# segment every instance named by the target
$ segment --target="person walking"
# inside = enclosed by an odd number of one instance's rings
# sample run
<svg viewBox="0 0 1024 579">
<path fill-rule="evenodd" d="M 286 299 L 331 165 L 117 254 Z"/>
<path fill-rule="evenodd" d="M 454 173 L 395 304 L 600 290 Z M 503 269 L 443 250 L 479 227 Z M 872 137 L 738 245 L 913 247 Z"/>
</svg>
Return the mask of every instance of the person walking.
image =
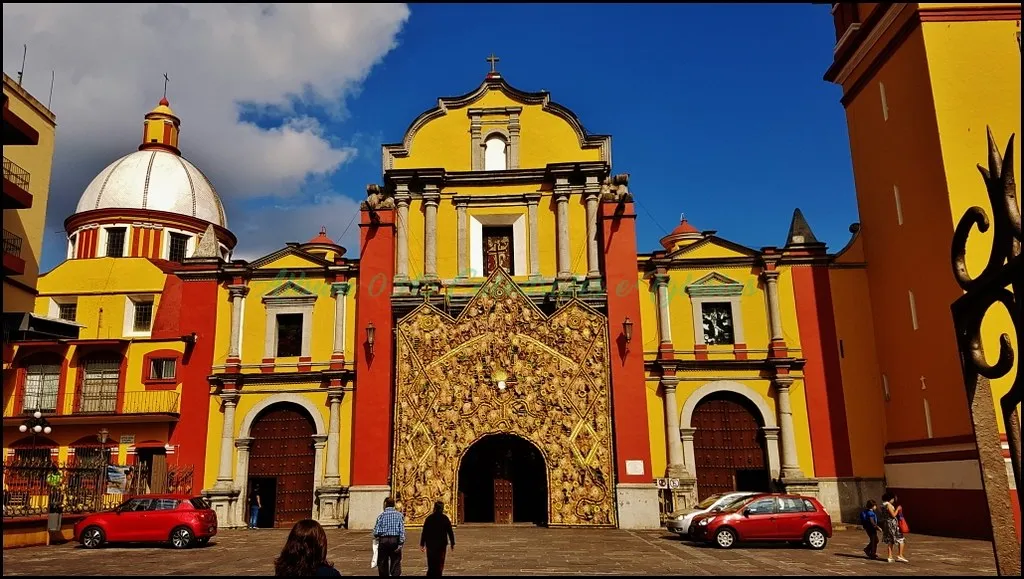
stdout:
<svg viewBox="0 0 1024 579">
<path fill-rule="evenodd" d="M 898 498 L 894 494 L 887 492 L 882 496 L 883 532 L 883 539 L 887 546 L 887 559 L 890 563 L 894 562 L 893 554 L 894 548 L 898 544 L 898 551 L 895 561 L 910 563 L 904 556 L 905 538 L 901 522 L 902 516 L 902 507 L 898 505 Z"/>
<path fill-rule="evenodd" d="M 389 496 L 384 502 L 384 510 L 377 518 L 373 533 L 374 537 L 378 539 L 378 550 L 377 567 L 379 576 L 401 576 L 401 569 L 402 549 L 405 542 L 404 516 L 395 509 L 395 499 Z"/>
<path fill-rule="evenodd" d="M 341 576 L 340 572 L 327 559 L 327 536 L 322 526 L 317 521 L 306 519 L 298 522 L 294 525 L 279 556 L 274 562 L 275 576 L 282 577 L 325 576 Z"/>
<path fill-rule="evenodd" d="M 248 496 L 249 510 L 249 521 L 248 528 L 253 529 L 257 528 L 259 510 L 261 509 L 261 501 L 259 493 L 259 485 L 254 485 Z"/>
<path fill-rule="evenodd" d="M 879 541 L 878 534 L 879 528 L 878 519 L 875 511 L 877 503 L 873 500 L 868 500 L 864 509 L 861 513 L 860 518 L 862 526 L 868 536 L 869 543 L 863 550 L 868 558 L 873 559 L 877 559 L 877 548 Z"/>
<path fill-rule="evenodd" d="M 455 539 L 450 519 L 444 513 L 444 503 L 438 500 L 434 505 L 433 513 L 426 518 L 422 529 L 420 544 L 421 551 L 425 551 L 427 559 L 427 577 L 442 577 L 446 556 L 446 549 L 449 543 L 453 552 L 455 547 Z"/>
</svg>

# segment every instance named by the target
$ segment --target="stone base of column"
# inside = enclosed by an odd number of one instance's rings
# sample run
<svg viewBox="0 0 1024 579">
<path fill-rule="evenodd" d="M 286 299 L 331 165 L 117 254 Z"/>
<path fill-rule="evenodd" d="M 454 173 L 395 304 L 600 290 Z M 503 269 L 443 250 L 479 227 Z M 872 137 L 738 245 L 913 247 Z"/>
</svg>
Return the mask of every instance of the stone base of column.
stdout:
<svg viewBox="0 0 1024 579">
<path fill-rule="evenodd" d="M 784 493 L 811 496 L 817 498 L 819 494 L 819 483 L 817 479 L 804 477 L 788 477 L 784 475 L 780 481 L 779 481 Z"/>
<path fill-rule="evenodd" d="M 603 289 L 603 280 L 600 275 L 600 273 L 592 273 L 587 276 L 585 283 L 584 290 L 588 292 L 601 292 Z"/>
<path fill-rule="evenodd" d="M 336 528 L 344 527 L 348 516 L 349 502 L 349 487 L 337 486 L 321 486 L 316 490 L 317 504 L 319 514 L 318 519 L 322 526 Z"/>
<path fill-rule="evenodd" d="M 229 488 L 215 488 L 213 489 L 203 490 L 201 494 L 210 501 L 212 508 L 217 516 L 217 522 L 218 528 L 240 528 L 246 526 L 247 521 L 239 521 L 236 516 L 237 508 L 237 503 L 240 493 L 239 489 Z"/>
<path fill-rule="evenodd" d="M 653 483 L 618 483 L 617 488 L 617 501 L 618 527 L 624 529 L 661 529 L 658 489 Z"/>
<path fill-rule="evenodd" d="M 697 480 L 688 473 L 683 465 L 680 464 L 676 465 L 671 465 L 667 468 L 666 475 L 670 480 L 675 479 L 679 481 L 679 486 L 671 490 L 673 510 L 688 509 L 692 508 L 697 502 Z"/>
<path fill-rule="evenodd" d="M 817 498 L 831 515 L 834 522 L 859 523 L 859 514 L 868 499 L 879 501 L 886 488 L 884 478 L 840 477 L 816 477 L 818 485 Z"/>
<path fill-rule="evenodd" d="M 391 487 L 387 485 L 364 485 L 349 487 L 348 512 L 348 521 L 347 528 L 351 530 L 370 530 L 374 527 L 377 517 L 383 510 L 383 502 L 391 493 Z"/>
<path fill-rule="evenodd" d="M 393 292 L 395 294 L 407 294 L 411 293 L 411 287 L 410 281 L 408 277 L 400 277 L 396 276 L 394 279 Z"/>
<path fill-rule="evenodd" d="M 441 286 L 441 280 L 436 276 L 426 276 L 421 281 L 419 285 L 418 291 L 420 295 L 427 293 L 436 294 L 440 292 Z"/>
</svg>

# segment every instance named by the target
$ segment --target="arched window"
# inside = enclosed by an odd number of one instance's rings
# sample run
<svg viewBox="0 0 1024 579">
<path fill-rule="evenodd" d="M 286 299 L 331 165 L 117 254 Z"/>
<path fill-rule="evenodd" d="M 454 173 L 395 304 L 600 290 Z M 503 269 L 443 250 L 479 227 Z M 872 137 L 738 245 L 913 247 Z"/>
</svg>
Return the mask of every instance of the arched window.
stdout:
<svg viewBox="0 0 1024 579">
<path fill-rule="evenodd" d="M 504 170 L 508 168 L 507 163 L 507 143 L 502 135 L 495 134 L 488 137 L 485 142 L 484 161 L 484 169 L 488 171 L 495 170 Z"/>
<path fill-rule="evenodd" d="M 89 357 L 85 362 L 79 392 L 78 411 L 84 413 L 112 413 L 117 411 L 117 403 L 120 380 L 120 358 L 110 354 L 101 354 Z"/>
<path fill-rule="evenodd" d="M 61 360 L 55 356 L 42 356 L 34 358 L 24 366 L 24 379 L 22 411 L 29 414 L 38 411 L 45 413 L 55 413 L 57 409 L 61 364 Z"/>
</svg>

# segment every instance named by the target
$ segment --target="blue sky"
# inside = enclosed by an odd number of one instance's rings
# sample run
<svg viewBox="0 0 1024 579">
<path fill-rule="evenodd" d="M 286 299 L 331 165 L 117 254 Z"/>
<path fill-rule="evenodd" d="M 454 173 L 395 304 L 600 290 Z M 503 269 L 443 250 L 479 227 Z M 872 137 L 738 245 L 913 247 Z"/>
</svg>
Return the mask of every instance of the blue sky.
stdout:
<svg viewBox="0 0 1024 579">
<path fill-rule="evenodd" d="M 349 116 L 337 126 L 339 132 L 364 134 L 358 156 L 332 176 L 335 189 L 355 193 L 381 178 L 379 143 L 399 141 L 410 122 L 442 96 L 460 95 L 477 87 L 488 69 L 485 59 L 492 51 L 500 57 L 499 70 L 511 85 L 526 91 L 547 89 L 554 100 L 575 111 L 589 131 L 613 135 L 613 171 L 631 173 L 631 188 L 638 202 L 638 248 L 644 252 L 658 248 L 658 240 L 677 224 L 681 211 L 699 229 L 716 229 L 721 236 L 752 247 L 783 244 L 794 206 L 802 209 L 816 235 L 835 252 L 849 240 L 849 224 L 858 220 L 841 89 L 821 79 L 831 61 L 834 33 L 828 5 L 665 4 L 654 5 L 580 4 L 414 4 L 397 46 L 369 75 L 360 94 L 348 103 Z"/>
</svg>

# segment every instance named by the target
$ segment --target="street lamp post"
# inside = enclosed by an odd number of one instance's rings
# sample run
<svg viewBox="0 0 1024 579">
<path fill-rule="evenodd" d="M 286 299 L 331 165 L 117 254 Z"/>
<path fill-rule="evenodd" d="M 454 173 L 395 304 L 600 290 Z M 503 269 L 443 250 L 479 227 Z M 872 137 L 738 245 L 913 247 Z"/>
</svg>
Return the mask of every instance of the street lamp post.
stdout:
<svg viewBox="0 0 1024 579">
<path fill-rule="evenodd" d="M 98 480 L 98 486 L 96 496 L 95 510 L 100 511 L 103 507 L 103 498 L 105 494 L 107 483 L 109 459 L 109 450 L 106 443 L 109 439 L 109 431 L 106 427 L 100 429 L 97 435 L 97 439 L 100 445 L 100 454 L 101 458 L 99 466 L 101 470 Z"/>
</svg>

